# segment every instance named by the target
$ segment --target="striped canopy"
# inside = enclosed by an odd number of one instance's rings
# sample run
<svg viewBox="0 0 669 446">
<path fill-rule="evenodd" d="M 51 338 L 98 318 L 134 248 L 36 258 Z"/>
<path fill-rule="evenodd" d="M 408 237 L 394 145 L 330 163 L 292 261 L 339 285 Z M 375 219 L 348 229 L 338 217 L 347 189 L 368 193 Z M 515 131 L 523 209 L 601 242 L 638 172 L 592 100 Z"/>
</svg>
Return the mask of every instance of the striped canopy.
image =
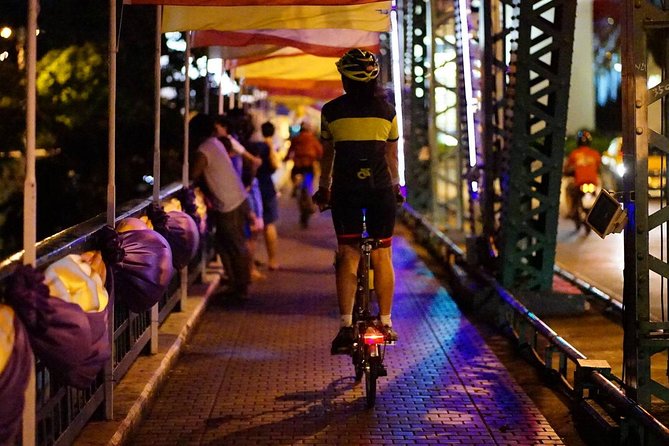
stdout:
<svg viewBox="0 0 669 446">
<path fill-rule="evenodd" d="M 257 29 L 354 29 L 378 32 L 383 32 L 389 29 L 390 0 L 380 2 L 366 2 L 355 4 L 339 4 L 335 6 L 311 5 L 294 5 L 289 7 L 275 3 L 258 6 L 165 6 L 163 12 L 162 32 L 208 30 L 231 31 Z"/>
<path fill-rule="evenodd" d="M 236 75 L 243 78 L 246 84 L 266 89 L 274 94 L 303 94 L 328 98 L 341 94 L 340 78 L 333 63 L 349 48 L 358 47 L 379 52 L 379 33 L 389 31 L 391 0 L 141 0 L 123 0 L 127 4 L 144 4 L 163 5 L 162 32 L 193 31 L 193 47 L 220 47 L 221 58 L 238 60 Z"/>
<path fill-rule="evenodd" d="M 336 69 L 335 64 L 338 58 L 324 57 L 303 54 L 289 57 L 265 59 L 246 64 L 236 68 L 235 75 L 243 78 L 245 83 L 266 90 L 272 94 L 289 95 L 293 94 L 310 96 L 323 99 L 330 99 L 343 93 L 339 74 Z"/>
<path fill-rule="evenodd" d="M 349 29 L 383 32 L 389 29 L 390 0 L 274 0 L 270 2 L 262 0 L 123 0 L 127 4 L 145 4 L 164 5 L 162 32 L 181 31 L 210 30 L 228 31 L 258 29 L 326 29 L 330 28 Z"/>
<path fill-rule="evenodd" d="M 258 48 L 272 48 L 272 50 L 263 52 L 266 55 L 280 48 L 292 48 L 298 50 L 290 54 L 296 54 L 302 52 L 318 56 L 339 57 L 347 50 L 354 47 L 361 48 L 377 53 L 379 49 L 379 33 L 375 32 L 346 29 L 279 29 L 277 30 L 258 30 L 224 31 L 209 30 L 195 31 L 192 37 L 192 47 L 208 47 L 215 46 L 240 48 L 241 47 L 253 48 L 246 57 L 258 55 Z"/>
<path fill-rule="evenodd" d="M 267 6 L 267 0 L 124 0 L 124 4 L 142 4 L 165 5 L 198 6 Z M 382 0 L 272 0 L 272 5 L 293 6 L 299 5 L 306 6 L 329 6 L 352 5 L 356 5 L 374 3 L 382 3 Z"/>
</svg>

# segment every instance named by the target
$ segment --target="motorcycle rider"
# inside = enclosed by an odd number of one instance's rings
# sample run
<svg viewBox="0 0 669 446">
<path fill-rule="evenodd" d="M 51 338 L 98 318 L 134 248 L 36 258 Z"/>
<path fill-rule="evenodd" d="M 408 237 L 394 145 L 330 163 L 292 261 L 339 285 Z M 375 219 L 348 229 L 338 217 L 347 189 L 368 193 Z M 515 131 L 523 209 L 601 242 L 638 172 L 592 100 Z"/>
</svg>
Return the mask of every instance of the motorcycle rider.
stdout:
<svg viewBox="0 0 669 446">
<path fill-rule="evenodd" d="M 573 180 L 567 185 L 566 194 L 569 212 L 568 217 L 575 220 L 579 218 L 579 209 L 577 205 L 581 197 L 581 186 L 588 183 L 598 186 L 600 182 L 599 179 L 599 172 L 602 162 L 601 154 L 596 150 L 591 147 L 592 143 L 592 136 L 590 132 L 586 130 L 580 130 L 577 134 L 577 147 L 569 155 L 565 163 L 563 171 L 565 175 L 573 177 Z"/>
</svg>

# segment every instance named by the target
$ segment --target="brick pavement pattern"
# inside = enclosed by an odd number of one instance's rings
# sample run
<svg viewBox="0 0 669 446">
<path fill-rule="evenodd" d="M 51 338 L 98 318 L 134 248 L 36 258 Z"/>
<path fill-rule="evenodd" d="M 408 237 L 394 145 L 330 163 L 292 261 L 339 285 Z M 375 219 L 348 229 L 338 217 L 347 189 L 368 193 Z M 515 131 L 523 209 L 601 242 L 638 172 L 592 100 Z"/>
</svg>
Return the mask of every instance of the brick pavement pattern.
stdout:
<svg viewBox="0 0 669 446">
<path fill-rule="evenodd" d="M 135 446 L 188 445 L 521 445 L 558 445 L 563 443 L 527 395 L 520 388 L 406 240 L 397 236 L 393 243 L 393 258 L 398 276 L 393 321 L 401 341 L 386 350 L 387 377 L 379 378 L 376 408 L 365 409 L 364 383 L 355 384 L 350 357 L 329 355 L 330 343 L 338 328 L 333 263 L 335 244 L 329 214 L 315 215 L 308 230 L 300 229 L 293 203 L 286 193 L 282 199 L 279 246 L 282 269 L 267 272 L 267 280 L 252 283 L 250 300 L 240 305 L 212 299 L 149 413 L 128 443 Z"/>
</svg>

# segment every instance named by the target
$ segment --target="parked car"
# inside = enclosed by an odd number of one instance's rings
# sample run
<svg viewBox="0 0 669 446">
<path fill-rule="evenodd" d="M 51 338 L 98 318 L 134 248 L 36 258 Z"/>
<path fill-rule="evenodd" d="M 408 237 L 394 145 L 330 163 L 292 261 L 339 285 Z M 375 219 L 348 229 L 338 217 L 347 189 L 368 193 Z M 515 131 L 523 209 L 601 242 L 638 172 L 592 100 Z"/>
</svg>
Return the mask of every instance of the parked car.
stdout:
<svg viewBox="0 0 669 446">
<path fill-rule="evenodd" d="M 623 191 L 623 179 L 625 172 L 625 168 L 623 164 L 622 149 L 622 137 L 615 137 L 611 141 L 607 149 L 602 155 L 602 168 L 601 173 L 602 183 L 602 187 L 610 191 Z M 659 197 L 664 186 L 666 195 L 667 186 L 666 171 L 666 161 L 660 152 L 652 148 L 648 158 L 648 194 L 652 197 Z"/>
</svg>

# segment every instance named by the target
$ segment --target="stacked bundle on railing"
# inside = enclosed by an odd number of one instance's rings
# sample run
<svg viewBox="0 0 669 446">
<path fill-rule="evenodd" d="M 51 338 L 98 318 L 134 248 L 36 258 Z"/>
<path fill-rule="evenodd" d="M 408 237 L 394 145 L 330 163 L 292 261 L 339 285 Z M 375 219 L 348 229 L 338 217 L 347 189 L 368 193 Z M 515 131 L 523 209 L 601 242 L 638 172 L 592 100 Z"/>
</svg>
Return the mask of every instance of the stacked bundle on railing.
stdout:
<svg viewBox="0 0 669 446">
<path fill-rule="evenodd" d="M 139 218 L 126 218 L 119 223 L 116 230 L 105 225 L 93 235 L 95 250 L 77 254 L 70 254 L 50 264 L 43 272 L 30 265 L 17 265 L 7 279 L 3 297 L 9 305 L 0 304 L 0 419 L 0 445 L 13 444 L 20 429 L 24 403 L 24 393 L 28 383 L 33 354 L 47 367 L 52 375 L 64 384 L 80 389 L 88 389 L 111 357 L 109 312 L 115 298 L 123 302 L 130 310 L 138 313 L 146 311 L 158 302 L 166 291 L 176 269 L 184 268 L 196 255 L 199 245 L 200 232 L 194 218 L 179 210 L 164 211 L 160 206 L 147 209 L 154 230 Z"/>
<path fill-rule="evenodd" d="M 0 445 L 9 444 L 19 431 L 21 426 L 21 416 L 24 406 L 24 393 L 28 383 L 33 353 L 23 324 L 10 306 L 0 304 L 0 402 Z"/>
<path fill-rule="evenodd" d="M 111 352 L 108 333 L 107 312 L 109 297 L 98 272 L 82 260 L 82 256 L 70 255 L 52 264 L 47 270 L 48 278 L 41 272 L 28 265 L 20 265 L 8 279 L 7 290 L 7 299 L 16 311 L 28 333 L 31 345 L 36 356 L 48 367 L 51 372 L 65 383 L 78 388 L 87 388 L 110 356 Z"/>
</svg>

